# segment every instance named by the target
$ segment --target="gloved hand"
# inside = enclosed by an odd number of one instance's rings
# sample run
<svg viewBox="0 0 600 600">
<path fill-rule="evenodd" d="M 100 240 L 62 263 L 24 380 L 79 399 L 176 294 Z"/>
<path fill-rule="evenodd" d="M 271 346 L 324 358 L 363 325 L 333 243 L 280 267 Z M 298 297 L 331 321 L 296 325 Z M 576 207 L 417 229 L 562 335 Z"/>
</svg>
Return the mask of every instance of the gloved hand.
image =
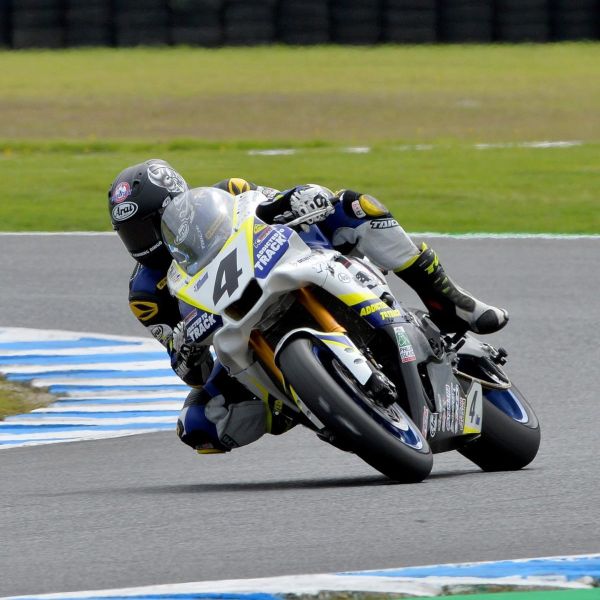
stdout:
<svg viewBox="0 0 600 600">
<path fill-rule="evenodd" d="M 333 204 L 334 195 L 332 191 L 325 187 L 314 184 L 308 184 L 306 185 L 298 186 L 292 193 L 290 197 L 290 204 L 291 210 L 296 218 L 315 213 L 319 213 L 307 218 L 304 222 L 309 225 L 324 220 L 335 211 Z"/>
<path fill-rule="evenodd" d="M 190 343 L 186 338 L 185 322 L 181 321 L 173 330 L 173 334 L 171 350 L 171 365 L 176 374 L 187 384 L 193 386 L 203 385 L 207 380 L 214 366 L 214 362 L 208 346 Z"/>
</svg>

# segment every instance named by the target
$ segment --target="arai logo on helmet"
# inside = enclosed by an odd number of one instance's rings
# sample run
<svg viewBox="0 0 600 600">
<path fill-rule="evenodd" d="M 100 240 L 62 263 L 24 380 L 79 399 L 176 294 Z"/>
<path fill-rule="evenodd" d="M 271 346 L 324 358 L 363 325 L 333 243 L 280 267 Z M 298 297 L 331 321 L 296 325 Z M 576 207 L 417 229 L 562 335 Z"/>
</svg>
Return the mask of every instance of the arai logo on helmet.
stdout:
<svg viewBox="0 0 600 600">
<path fill-rule="evenodd" d="M 123 202 L 116 205 L 112 210 L 112 217 L 114 221 L 123 221 L 128 219 L 136 213 L 138 209 L 138 205 L 132 202 Z"/>
<path fill-rule="evenodd" d="M 131 193 L 131 188 L 129 183 L 124 181 L 125 182 L 119 182 L 114 189 L 111 199 L 113 204 L 117 204 L 123 202 Z"/>
</svg>

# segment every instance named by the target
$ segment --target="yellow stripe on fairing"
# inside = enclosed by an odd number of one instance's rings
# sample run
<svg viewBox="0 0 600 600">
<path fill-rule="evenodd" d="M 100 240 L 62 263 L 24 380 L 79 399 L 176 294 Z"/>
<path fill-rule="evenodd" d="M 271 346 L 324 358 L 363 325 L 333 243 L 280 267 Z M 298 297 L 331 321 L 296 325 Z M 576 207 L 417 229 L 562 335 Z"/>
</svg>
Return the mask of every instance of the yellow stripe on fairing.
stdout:
<svg viewBox="0 0 600 600">
<path fill-rule="evenodd" d="M 322 338 L 319 338 L 322 342 L 328 345 L 336 345 L 342 347 L 343 349 L 350 348 L 354 351 L 356 350 L 356 349 L 346 343 L 342 342 L 339 342 Z"/>
<path fill-rule="evenodd" d="M 355 292 L 347 294 L 342 294 L 337 297 L 348 306 L 353 306 L 369 300 L 380 300 L 376 295 L 371 292 L 363 291 L 365 292 Z"/>
</svg>

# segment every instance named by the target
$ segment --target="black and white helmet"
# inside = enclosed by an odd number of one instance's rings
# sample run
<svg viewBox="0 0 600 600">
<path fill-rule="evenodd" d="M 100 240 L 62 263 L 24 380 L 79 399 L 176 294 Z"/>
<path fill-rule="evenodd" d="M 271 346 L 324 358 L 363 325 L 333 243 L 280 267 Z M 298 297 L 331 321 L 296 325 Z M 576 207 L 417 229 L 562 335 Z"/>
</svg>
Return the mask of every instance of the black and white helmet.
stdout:
<svg viewBox="0 0 600 600">
<path fill-rule="evenodd" d="M 113 227 L 134 259 L 146 266 L 157 269 L 166 269 L 172 258 L 164 245 L 161 235 L 161 216 L 164 209 L 171 199 L 188 189 L 188 185 L 181 175 L 170 166 L 165 160 L 152 159 L 124 169 L 115 179 L 108 192 L 109 210 Z"/>
</svg>

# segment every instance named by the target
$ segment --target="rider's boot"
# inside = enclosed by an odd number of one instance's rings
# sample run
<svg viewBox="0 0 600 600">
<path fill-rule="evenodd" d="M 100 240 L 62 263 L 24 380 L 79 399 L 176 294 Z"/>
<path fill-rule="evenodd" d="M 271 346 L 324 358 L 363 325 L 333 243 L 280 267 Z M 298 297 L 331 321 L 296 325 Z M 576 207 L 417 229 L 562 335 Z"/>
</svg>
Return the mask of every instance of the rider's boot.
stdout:
<svg viewBox="0 0 600 600">
<path fill-rule="evenodd" d="M 454 283 L 446 274 L 435 252 L 423 242 L 420 253 L 395 270 L 396 274 L 415 290 L 428 309 L 432 320 L 444 331 L 451 332 L 468 330 L 481 334 L 492 333 L 501 329 L 508 321 L 508 311 L 484 303 L 477 299 L 471 294 Z"/>
</svg>

